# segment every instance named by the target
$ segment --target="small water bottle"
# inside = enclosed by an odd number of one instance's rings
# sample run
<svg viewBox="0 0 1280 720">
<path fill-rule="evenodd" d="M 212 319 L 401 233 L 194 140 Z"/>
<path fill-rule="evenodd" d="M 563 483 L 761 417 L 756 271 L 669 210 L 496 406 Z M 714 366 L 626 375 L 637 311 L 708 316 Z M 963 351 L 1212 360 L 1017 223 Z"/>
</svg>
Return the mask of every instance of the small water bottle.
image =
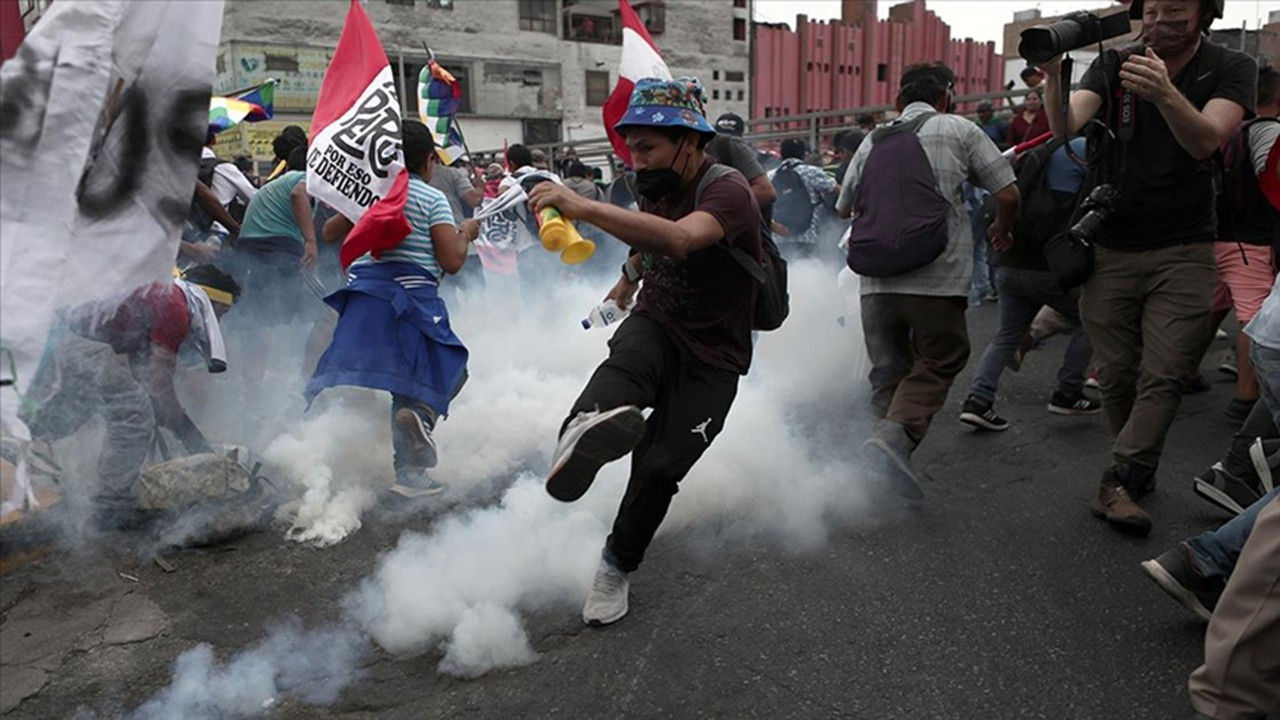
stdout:
<svg viewBox="0 0 1280 720">
<path fill-rule="evenodd" d="M 605 327 L 623 319 L 628 315 L 629 311 L 622 309 L 612 300 L 608 300 L 592 309 L 588 316 L 580 321 L 584 330 Z"/>
</svg>

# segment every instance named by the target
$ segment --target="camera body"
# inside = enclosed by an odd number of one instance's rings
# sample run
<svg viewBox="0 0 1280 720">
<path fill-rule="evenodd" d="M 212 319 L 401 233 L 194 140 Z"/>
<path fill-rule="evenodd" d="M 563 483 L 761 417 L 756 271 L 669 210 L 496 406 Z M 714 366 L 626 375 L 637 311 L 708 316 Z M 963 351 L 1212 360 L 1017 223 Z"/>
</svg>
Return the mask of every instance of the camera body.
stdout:
<svg viewBox="0 0 1280 720">
<path fill-rule="evenodd" d="M 1067 232 L 1072 239 L 1086 245 L 1093 245 L 1101 228 L 1115 211 L 1121 199 L 1119 191 L 1109 183 L 1105 183 L 1094 188 L 1082 203 L 1081 209 L 1085 211 L 1084 215 Z"/>
<path fill-rule="evenodd" d="M 1034 64 L 1044 63 L 1063 53 L 1127 33 L 1130 29 L 1128 13 L 1117 13 L 1102 17 L 1086 11 L 1079 11 L 1068 14 L 1053 24 L 1032 27 L 1022 31 L 1018 50 L 1021 57 Z"/>
</svg>

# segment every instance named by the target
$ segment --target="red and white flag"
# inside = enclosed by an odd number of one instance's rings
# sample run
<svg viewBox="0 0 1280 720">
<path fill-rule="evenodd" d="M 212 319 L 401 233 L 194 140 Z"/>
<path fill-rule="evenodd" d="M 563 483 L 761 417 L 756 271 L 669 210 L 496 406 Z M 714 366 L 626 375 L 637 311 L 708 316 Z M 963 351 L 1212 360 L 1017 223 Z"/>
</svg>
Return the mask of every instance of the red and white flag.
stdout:
<svg viewBox="0 0 1280 720">
<path fill-rule="evenodd" d="M 377 35 L 358 0 L 351 0 L 343 31 L 324 78 L 311 124 L 313 133 L 307 159 L 307 190 L 313 197 L 326 202 L 356 224 L 342 245 L 340 256 L 344 269 L 364 253 L 375 255 L 398 245 L 411 230 L 404 216 L 408 182 L 402 146 L 400 104 L 391 67 Z"/>
<path fill-rule="evenodd" d="M 623 29 L 622 34 L 622 50 L 618 81 L 603 108 L 603 120 L 609 137 L 616 154 L 629 166 L 631 162 L 631 156 L 622 137 L 615 132 L 613 127 L 625 114 L 636 81 L 646 78 L 659 78 L 670 80 L 672 76 L 647 30 L 627 0 L 618 0 Z"/>
</svg>

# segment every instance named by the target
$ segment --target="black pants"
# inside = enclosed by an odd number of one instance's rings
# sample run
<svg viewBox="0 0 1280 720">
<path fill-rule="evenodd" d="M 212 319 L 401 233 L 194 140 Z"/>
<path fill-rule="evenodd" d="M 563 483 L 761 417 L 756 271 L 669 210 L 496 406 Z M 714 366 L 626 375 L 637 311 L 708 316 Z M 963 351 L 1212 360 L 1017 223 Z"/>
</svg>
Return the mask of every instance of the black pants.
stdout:
<svg viewBox="0 0 1280 720">
<path fill-rule="evenodd" d="M 634 314 L 619 327 L 610 341 L 610 357 L 598 368 L 570 412 L 569 419 L 584 411 L 607 410 L 626 405 L 653 408 L 644 436 L 632 454 L 632 468 L 628 486 L 606 546 L 606 556 L 620 571 L 635 571 L 666 513 L 681 481 L 721 430 L 735 396 L 739 377 L 736 373 L 707 366 L 694 358 L 686 346 L 654 320 Z"/>
</svg>

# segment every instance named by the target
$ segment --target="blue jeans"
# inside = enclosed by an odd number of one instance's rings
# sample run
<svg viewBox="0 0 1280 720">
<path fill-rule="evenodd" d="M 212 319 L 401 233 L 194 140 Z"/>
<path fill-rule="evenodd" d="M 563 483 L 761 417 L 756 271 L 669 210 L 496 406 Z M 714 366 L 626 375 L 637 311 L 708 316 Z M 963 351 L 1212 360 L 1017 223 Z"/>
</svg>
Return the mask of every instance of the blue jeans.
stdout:
<svg viewBox="0 0 1280 720">
<path fill-rule="evenodd" d="M 1063 315 L 1077 327 L 1069 339 L 1058 374 L 1058 391 L 1074 397 L 1082 392 L 1092 349 L 1080 323 L 1078 290 L 1063 291 L 1049 272 L 999 266 L 996 275 L 996 284 L 1000 297 L 1000 323 L 995 337 L 984 353 L 970 388 L 970 394 L 988 403 L 994 403 L 1001 374 L 1022 343 L 1027 332 L 1041 307 L 1047 305 Z"/>
<path fill-rule="evenodd" d="M 395 420 L 396 412 L 403 408 L 411 409 L 424 421 L 429 430 L 433 430 L 437 419 L 436 413 L 426 406 L 407 396 L 392 393 L 391 422 L 393 445 L 393 464 L 398 476 L 401 471 L 417 471 L 425 468 L 425 461 L 421 453 L 414 450 L 412 441 L 403 436 Z"/>
<path fill-rule="evenodd" d="M 1254 526 L 1258 514 L 1271 502 L 1275 502 L 1280 496 L 1280 488 L 1275 488 L 1245 509 L 1242 513 L 1213 531 L 1209 531 L 1186 541 L 1194 554 L 1196 567 L 1204 575 L 1210 577 L 1216 576 L 1225 579 L 1229 577 Z"/>
<path fill-rule="evenodd" d="M 970 213 L 973 236 L 973 272 L 970 296 L 971 302 L 979 302 L 993 291 L 990 261 L 990 244 L 987 238 L 987 228 L 983 225 L 981 212 Z"/>
<path fill-rule="evenodd" d="M 1255 342 L 1251 342 L 1249 355 L 1259 384 L 1261 398 L 1265 403 L 1272 416 L 1274 422 L 1280 427 L 1280 394 L 1280 360 L 1280 350 L 1273 349 Z"/>
</svg>

